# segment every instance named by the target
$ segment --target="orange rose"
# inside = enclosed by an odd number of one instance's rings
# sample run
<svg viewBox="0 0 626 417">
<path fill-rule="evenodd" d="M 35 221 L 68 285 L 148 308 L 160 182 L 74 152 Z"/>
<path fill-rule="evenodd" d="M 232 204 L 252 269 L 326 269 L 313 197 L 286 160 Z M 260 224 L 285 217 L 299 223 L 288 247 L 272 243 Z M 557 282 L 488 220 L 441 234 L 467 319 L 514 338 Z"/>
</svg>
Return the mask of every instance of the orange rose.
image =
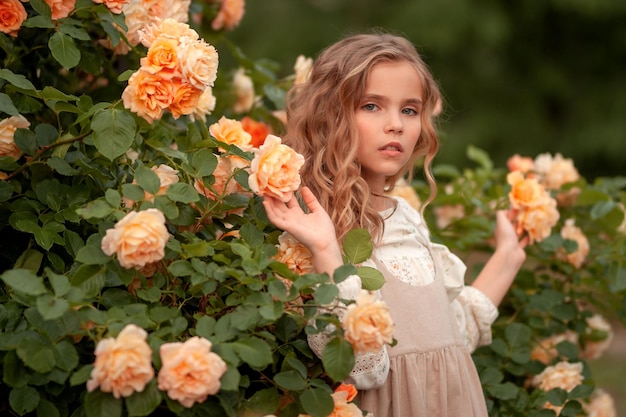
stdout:
<svg viewBox="0 0 626 417">
<path fill-rule="evenodd" d="M 56 20 L 68 17 L 73 10 L 76 4 L 76 0 L 44 0 L 50 7 L 52 12 L 51 17 L 52 20 Z"/>
<path fill-rule="evenodd" d="M 178 51 L 178 40 L 169 38 L 162 36 L 154 40 L 147 52 L 147 55 L 140 60 L 142 70 L 149 72 L 151 74 L 157 74 L 162 78 L 168 80 L 182 75 L 179 70 Z"/>
<path fill-rule="evenodd" d="M 245 0 L 221 0 L 221 4 L 220 9 L 212 22 L 211 26 L 213 30 L 217 31 L 222 29 L 231 30 L 238 26 L 245 12 Z"/>
<path fill-rule="evenodd" d="M 334 407 L 333 411 L 328 417 L 362 417 L 363 413 L 356 404 L 350 403 L 347 398 L 349 394 L 347 391 L 335 391 L 331 396 L 334 402 Z"/>
<path fill-rule="evenodd" d="M 159 179 L 160 183 L 160 187 L 156 194 L 152 194 L 145 192 L 144 200 L 148 201 L 153 202 L 156 195 L 164 195 L 169 187 L 173 184 L 179 182 L 178 171 L 164 164 L 160 164 L 162 165 L 152 167 L 151 170 L 156 173 Z M 124 198 L 123 198 L 125 207 L 132 207 L 134 201 Z M 132 184 L 137 184 L 136 180 L 133 180 Z"/>
<path fill-rule="evenodd" d="M 529 234 L 529 243 L 539 242 L 550 236 L 552 227 L 558 222 L 560 215 L 556 207 L 556 201 L 550 197 L 546 197 L 535 206 L 528 208 L 519 211 L 517 218 L 518 228 L 518 233 L 521 229 Z"/>
<path fill-rule="evenodd" d="M 286 264 L 292 272 L 299 274 L 314 273 L 314 268 L 312 262 L 312 255 L 308 249 L 287 232 L 283 232 L 278 239 L 278 252 L 275 258 L 278 261 Z"/>
<path fill-rule="evenodd" d="M 0 32 L 16 37 L 19 30 L 28 16 L 24 7 L 19 0 L 3 0 L 0 4 Z"/>
<path fill-rule="evenodd" d="M 353 347 L 356 354 L 369 353 L 374 353 L 379 351 L 385 343 L 392 343 L 394 327 L 388 308 L 384 302 L 380 300 L 376 301 L 375 293 L 363 290 L 357 298 L 355 303 L 349 305 L 345 314 L 342 325 L 345 332 L 345 338 Z"/>
<path fill-rule="evenodd" d="M 238 191 L 238 183 L 232 178 L 233 172 L 233 167 L 230 159 L 222 156 L 218 156 L 218 163 L 212 175 L 215 179 L 211 187 L 207 187 L 204 183 L 198 180 L 194 181 L 194 188 L 201 194 L 212 200 L 217 200 L 218 195 L 222 197 L 234 193 Z"/>
<path fill-rule="evenodd" d="M 173 94 L 172 101 L 168 109 L 171 112 L 174 119 L 178 119 L 182 115 L 188 115 L 193 113 L 202 94 L 202 90 L 196 88 L 190 84 L 178 82 L 172 82 L 172 92 Z"/>
<path fill-rule="evenodd" d="M 255 97 L 254 85 L 252 80 L 245 72 L 243 68 L 239 68 L 235 73 L 233 79 L 233 84 L 236 96 L 236 100 L 233 106 L 233 111 L 237 113 L 245 113 L 251 110 L 254 105 Z"/>
<path fill-rule="evenodd" d="M 262 122 L 258 122 L 248 116 L 244 116 L 241 121 L 243 129 L 251 135 L 251 140 L 250 144 L 254 147 L 258 148 L 263 144 L 267 135 L 271 133 L 270 127 L 266 124 Z"/>
<path fill-rule="evenodd" d="M 583 368 L 583 363 L 571 363 L 564 361 L 552 366 L 548 366 L 539 375 L 535 375 L 532 381 L 533 385 L 547 392 L 555 388 L 560 388 L 568 392 L 572 391 L 576 387 L 583 383 L 584 378 L 582 374 Z M 554 409 L 558 414 L 563 406 L 555 406 L 547 401 L 545 408 Z"/>
<path fill-rule="evenodd" d="M 277 198 L 284 202 L 290 201 L 294 191 L 299 188 L 301 181 L 299 171 L 304 163 L 304 157 L 296 152 L 291 148 L 281 143 L 281 138 L 273 135 L 268 135 L 263 145 L 259 148 L 254 150 L 255 156 L 251 163 L 250 174 L 248 182 L 251 190 L 258 195 L 262 196 L 267 195 Z"/>
<path fill-rule="evenodd" d="M 230 145 L 234 145 L 243 150 L 250 149 L 251 135 L 243 129 L 243 125 L 240 121 L 226 118 L 224 115 L 217 122 L 209 126 L 209 133 L 219 141 Z"/>
<path fill-rule="evenodd" d="M 227 369 L 226 363 L 215 353 L 211 352 L 212 343 L 208 340 L 197 336 L 189 339 L 183 343 L 166 343 L 160 346 L 162 365 L 158 377 L 158 388 L 166 392 L 171 399 L 179 401 L 182 405 L 189 408 L 195 403 L 200 403 L 206 400 L 207 396 L 217 394 L 221 386 L 220 379 Z"/>
<path fill-rule="evenodd" d="M 94 352 L 96 357 L 93 370 L 87 383 L 87 389 L 89 393 L 99 387 L 102 392 L 111 392 L 115 398 L 128 397 L 137 392 L 142 392 L 147 384 L 154 376 L 154 370 L 151 363 L 152 352 L 146 341 L 147 332 L 134 324 L 128 324 L 119 334 L 116 338 L 107 338 L 99 341 Z"/>
<path fill-rule="evenodd" d="M 584 234 L 581 229 L 575 226 L 575 219 L 567 219 L 560 233 L 563 239 L 571 240 L 576 242 L 578 247 L 574 252 L 566 253 L 564 249 L 559 252 L 560 257 L 566 260 L 576 268 L 580 268 L 589 252 L 590 248 L 588 239 Z"/>
<path fill-rule="evenodd" d="M 125 108 L 130 110 L 150 123 L 161 118 L 165 109 L 169 107 L 173 100 L 174 89 L 171 83 L 158 76 L 140 69 L 129 78 L 127 86 L 123 92 L 122 97 Z"/>
<path fill-rule="evenodd" d="M 334 392 L 337 392 L 344 391 L 348 393 L 346 400 L 346 401 L 350 402 L 351 401 L 355 398 L 358 393 L 358 391 L 355 386 L 351 384 L 341 383 L 335 390 Z"/>
<path fill-rule="evenodd" d="M 590 403 L 583 405 L 587 414 L 586 415 L 590 417 L 617 417 L 617 412 L 614 400 L 612 396 L 602 389 L 596 388 L 590 398 Z"/>
<path fill-rule="evenodd" d="M 179 41 L 186 38 L 192 40 L 196 40 L 200 38 L 195 30 L 191 29 L 189 25 L 185 23 L 187 19 L 177 19 L 170 17 L 165 18 L 160 16 L 165 12 L 158 7 L 159 3 L 151 3 L 150 13 L 157 18 L 151 20 L 151 22 L 144 27 L 139 29 L 139 34 L 142 45 L 149 48 L 158 37 L 163 37 Z M 174 4 L 171 2 L 163 2 L 162 6 L 168 7 Z M 148 3 L 143 0 L 140 3 Z M 144 4 L 146 7 L 148 4 Z"/>
<path fill-rule="evenodd" d="M 117 14 L 121 14 L 124 6 L 125 5 L 131 0 L 93 0 L 95 3 L 104 4 L 112 13 Z"/>
<path fill-rule="evenodd" d="M 518 154 L 515 154 L 507 160 L 507 166 L 510 171 L 520 171 L 523 173 L 527 173 L 533 170 L 534 166 L 534 161 L 529 157 L 523 157 Z"/>
<path fill-rule="evenodd" d="M 294 67 L 295 78 L 294 81 L 294 85 L 298 85 L 303 83 L 307 81 L 310 75 L 312 69 L 313 59 L 309 57 L 305 57 L 304 55 L 299 55 L 296 60 Z"/>
<path fill-rule="evenodd" d="M 507 182 L 511 185 L 511 189 L 509 193 L 509 197 L 512 207 L 516 209 L 536 205 L 544 199 L 547 193 L 543 186 L 538 182 L 536 178 L 531 178 L 525 177 L 523 173 L 519 171 L 512 171 L 507 176 Z"/>
<path fill-rule="evenodd" d="M 130 212 L 116 224 L 114 228 L 108 229 L 101 243 L 102 251 L 111 257 L 115 252 L 121 266 L 128 269 L 133 268 L 139 269 L 150 263 L 163 259 L 165 246 L 169 238 L 169 234 L 165 225 L 165 216 L 157 209 L 152 208 L 137 212 Z"/>
<path fill-rule="evenodd" d="M 561 342 L 566 341 L 577 344 L 578 334 L 572 331 L 567 331 L 567 332 L 551 336 L 542 340 L 531 350 L 530 356 L 531 360 L 536 360 L 546 365 L 550 364 L 555 359 L 559 356 L 556 346 Z"/>
<path fill-rule="evenodd" d="M 0 157 L 11 157 L 17 161 L 23 154 L 22 150 L 15 144 L 14 139 L 15 131 L 19 128 L 28 128 L 30 124 L 27 119 L 20 115 L 16 116 L 12 116 L 6 119 L 0 120 Z"/>
<path fill-rule="evenodd" d="M 537 156 L 534 162 L 534 170 L 539 176 L 543 184 L 549 189 L 555 190 L 560 188 L 565 184 L 579 180 L 580 176 L 571 159 L 567 159 L 558 153 L 553 157 L 549 154 L 545 153 Z"/>
<path fill-rule="evenodd" d="M 196 106 L 193 111 L 189 116 L 192 122 L 198 120 L 206 121 L 206 117 L 212 113 L 215 108 L 216 103 L 216 99 L 214 95 L 211 87 L 207 87 L 202 93 L 199 98 Z"/>
<path fill-rule="evenodd" d="M 180 43 L 179 51 L 181 68 L 185 81 L 197 88 L 203 90 L 208 87 L 213 87 L 215 81 L 217 76 L 218 62 L 219 58 L 215 47 L 203 41 L 187 38 L 183 38 Z"/>
</svg>

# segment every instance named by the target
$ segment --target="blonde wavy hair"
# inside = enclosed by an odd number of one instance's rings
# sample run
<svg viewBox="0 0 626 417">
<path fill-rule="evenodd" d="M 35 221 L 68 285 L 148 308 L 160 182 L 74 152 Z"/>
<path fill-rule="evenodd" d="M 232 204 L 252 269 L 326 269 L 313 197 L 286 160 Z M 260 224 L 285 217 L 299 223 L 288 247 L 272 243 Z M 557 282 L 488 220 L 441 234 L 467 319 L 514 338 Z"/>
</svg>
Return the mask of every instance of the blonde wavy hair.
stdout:
<svg viewBox="0 0 626 417">
<path fill-rule="evenodd" d="M 436 194 L 436 187 L 430 164 L 438 150 L 439 142 L 434 124 L 433 112 L 441 97 L 438 85 L 413 45 L 407 38 L 387 33 L 378 32 L 349 36 L 323 50 L 314 63 L 308 81 L 293 87 L 287 97 L 287 125 L 283 141 L 305 157 L 305 163 L 301 170 L 302 183 L 311 189 L 334 222 L 338 239 L 341 243 L 347 232 L 355 228 L 365 228 L 375 237 L 381 237 L 384 226 L 382 217 L 369 203 L 371 195 L 370 188 L 361 175 L 361 168 L 357 155 L 359 137 L 355 125 L 355 111 L 363 96 L 369 74 L 373 66 L 382 62 L 406 61 L 412 64 L 421 77 L 423 90 L 423 108 L 421 113 L 422 131 L 409 161 L 395 176 L 387 178 L 386 185 L 388 190 L 392 190 L 399 177 L 411 176 L 416 163 L 420 158 L 424 158 L 423 170 L 430 187 L 430 194 L 424 206 L 433 200 Z"/>
</svg>

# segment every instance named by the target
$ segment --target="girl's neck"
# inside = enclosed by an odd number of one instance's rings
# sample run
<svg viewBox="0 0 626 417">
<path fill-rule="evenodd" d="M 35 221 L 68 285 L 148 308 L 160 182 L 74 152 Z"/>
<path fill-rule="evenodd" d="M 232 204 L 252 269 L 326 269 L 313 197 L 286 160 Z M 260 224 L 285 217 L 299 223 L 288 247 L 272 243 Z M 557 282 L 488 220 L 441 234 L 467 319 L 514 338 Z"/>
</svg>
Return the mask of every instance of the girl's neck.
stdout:
<svg viewBox="0 0 626 417">
<path fill-rule="evenodd" d="M 371 204 L 374 209 L 379 212 L 392 208 L 394 206 L 393 202 L 391 198 L 376 194 L 371 194 L 370 196 L 371 200 Z"/>
</svg>

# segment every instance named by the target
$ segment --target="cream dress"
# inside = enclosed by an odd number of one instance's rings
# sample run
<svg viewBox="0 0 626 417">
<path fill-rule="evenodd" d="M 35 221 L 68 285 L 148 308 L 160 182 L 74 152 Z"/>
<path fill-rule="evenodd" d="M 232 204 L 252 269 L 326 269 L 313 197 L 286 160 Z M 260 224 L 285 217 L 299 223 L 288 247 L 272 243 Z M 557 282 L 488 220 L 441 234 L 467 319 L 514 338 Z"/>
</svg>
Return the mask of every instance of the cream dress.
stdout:
<svg viewBox="0 0 626 417">
<path fill-rule="evenodd" d="M 465 267 L 460 259 L 450 252 L 445 246 L 431 243 L 428 231 L 420 215 L 404 199 L 396 198 L 397 207 L 381 213 L 385 219 L 385 228 L 381 243 L 375 250 L 371 259 L 365 265 L 375 267 L 384 274 L 386 281 L 379 294 L 389 308 L 395 325 L 394 338 L 398 341 L 394 347 L 385 347 L 377 353 L 357 357 L 354 369 L 346 382 L 354 384 L 359 390 L 356 404 L 376 417 L 460 417 L 487 416 L 485 401 L 478 375 L 470 354 L 476 347 L 491 343 L 491 325 L 497 316 L 497 309 L 482 292 L 464 284 Z M 346 280 L 340 286 L 340 298 L 354 298 L 359 290 L 360 280 Z M 324 337 L 315 336 L 308 339 L 313 350 L 320 354 L 325 343 Z"/>
</svg>

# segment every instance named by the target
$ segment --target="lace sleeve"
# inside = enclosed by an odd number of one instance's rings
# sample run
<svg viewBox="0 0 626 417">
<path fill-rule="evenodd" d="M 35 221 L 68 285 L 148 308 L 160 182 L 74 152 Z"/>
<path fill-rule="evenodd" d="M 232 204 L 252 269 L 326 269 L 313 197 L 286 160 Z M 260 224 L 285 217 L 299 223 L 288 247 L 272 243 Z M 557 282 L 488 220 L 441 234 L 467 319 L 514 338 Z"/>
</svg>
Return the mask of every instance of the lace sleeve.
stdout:
<svg viewBox="0 0 626 417">
<path fill-rule="evenodd" d="M 480 290 L 470 286 L 465 286 L 456 299 L 450 303 L 466 345 L 471 352 L 480 346 L 491 344 L 492 336 L 491 327 L 498 315 L 498 310 L 488 297 L 483 294 Z"/>
</svg>

